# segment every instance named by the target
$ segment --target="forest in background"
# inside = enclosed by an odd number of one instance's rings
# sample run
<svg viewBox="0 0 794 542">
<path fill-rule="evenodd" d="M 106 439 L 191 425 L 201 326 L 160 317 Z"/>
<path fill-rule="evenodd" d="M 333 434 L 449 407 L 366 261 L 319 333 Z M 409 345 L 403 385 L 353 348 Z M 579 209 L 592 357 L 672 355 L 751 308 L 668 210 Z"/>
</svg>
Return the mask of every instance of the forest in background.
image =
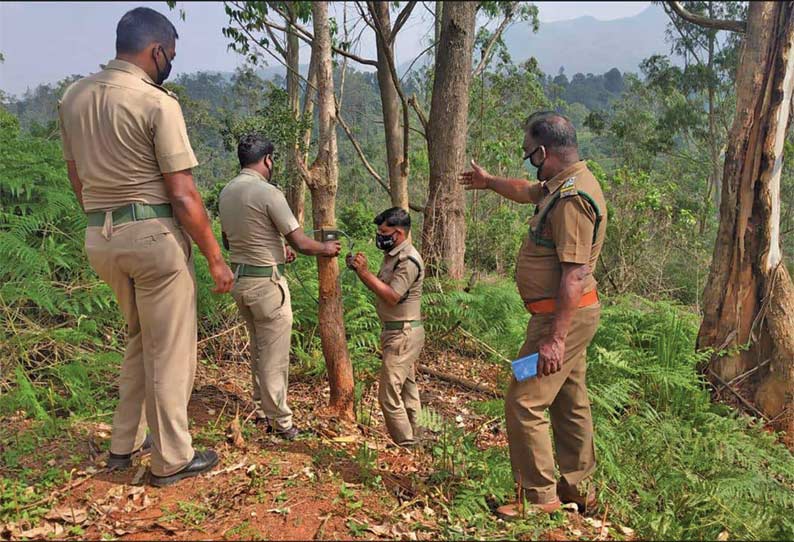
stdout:
<svg viewBox="0 0 794 542">
<path fill-rule="evenodd" d="M 687 60 L 681 67 L 662 55 L 645 59 L 637 74 L 542 73 L 533 59 L 517 65 L 497 40 L 494 54 L 470 82 L 466 154 L 495 174 L 527 177 L 521 158 L 522 121 L 534 110 L 552 109 L 569 116 L 577 128 L 581 153 L 603 186 L 611 217 L 597 276 L 606 307 L 599 333 L 590 350 L 590 374 L 600 454 L 599 484 L 612 515 L 649 538 L 792 538 L 794 525 L 787 511 L 794 507 L 794 459 L 758 421 L 711 401 L 710 387 L 700 372 L 706 356 L 694 350 L 703 292 L 717 235 L 722 166 L 735 107 L 739 40 L 671 21 L 670 48 Z M 71 78 L 35 89 L 17 100 L 4 96 L 0 118 L 0 251 L 7 259 L 0 269 L 1 416 L 19 415 L 36 423 L 23 435 L 0 432 L 2 463 L 0 522 L 37 520 L 45 511 L 26 488 L 46 491 L 65 482 L 55 468 L 45 472 L 25 466 L 23 456 L 73 423 L 91 417 L 108 418 L 113 400 L 113 377 L 123 339 L 122 323 L 109 289 L 93 275 L 82 252 L 83 217 L 70 190 L 61 156 L 55 105 Z M 511 281 L 515 256 L 532 209 L 502 200 L 491 194 L 466 195 L 465 279 L 452 281 L 439 271 L 427 287 L 424 306 L 436 351 L 478 352 L 476 362 L 497 370 L 499 387 L 507 381 L 504 360 L 514 357 L 527 319 Z M 206 73 L 185 74 L 166 86 L 179 96 L 199 165 L 194 172 L 210 214 L 216 219 L 218 191 L 236 174 L 235 140 L 247 130 L 261 130 L 276 142 L 276 179 L 286 190 L 296 182 L 286 155 L 305 130 L 312 130 L 307 151 L 319 136 L 311 117 L 292 122 L 286 79 L 264 80 L 254 65 L 230 75 Z M 333 74 L 340 114 L 350 131 L 337 125 L 339 179 L 336 208 L 339 225 L 376 262 L 371 217 L 389 204 L 387 160 L 378 74 L 359 70 L 336 54 Z M 439 536 L 484 536 L 505 531 L 488 515 L 492 502 L 509 496 L 512 489 L 505 447 L 480 448 L 469 435 L 461 431 L 429 452 L 438 465 L 437 479 L 448 491 Z M 377 326 L 371 297 L 343 273 L 341 278 L 348 343 L 355 373 L 357 417 L 378 370 Z M 314 261 L 302 257 L 291 276 L 296 324 L 293 354 L 296 380 L 321 385 L 325 371 L 313 298 L 318 286 Z M 429 197 L 430 167 L 421 112 L 430 110 L 435 75 L 431 63 L 404 75 L 402 92 L 418 102 L 410 111 L 408 199 L 421 210 Z M 210 281 L 203 259 L 198 258 L 200 339 L 208 339 L 238 324 L 232 302 L 209 294 Z M 785 162 L 781 180 L 781 245 L 784 255 L 794 253 L 794 173 Z M 210 339 L 201 352 L 204 366 L 222 358 L 222 344 Z M 500 417 L 501 400 L 483 400 L 470 407 Z M 486 346 L 474 347 L 452 330 L 459 328 Z M 415 236 L 418 244 L 424 213 L 414 210 Z M 306 230 L 311 222 L 311 199 L 305 194 Z M 737 3 L 721 15 L 737 17 L 743 6 Z M 487 35 L 479 36 L 474 59 L 488 42 Z M 432 412 L 426 415 L 427 425 L 442 425 Z M 466 462 L 467 469 L 456 471 L 454 461 Z M 462 455 L 450 463 L 450 449 Z M 694 11 L 703 3 L 685 2 Z M 794 151 L 789 136 L 785 152 Z"/>
</svg>

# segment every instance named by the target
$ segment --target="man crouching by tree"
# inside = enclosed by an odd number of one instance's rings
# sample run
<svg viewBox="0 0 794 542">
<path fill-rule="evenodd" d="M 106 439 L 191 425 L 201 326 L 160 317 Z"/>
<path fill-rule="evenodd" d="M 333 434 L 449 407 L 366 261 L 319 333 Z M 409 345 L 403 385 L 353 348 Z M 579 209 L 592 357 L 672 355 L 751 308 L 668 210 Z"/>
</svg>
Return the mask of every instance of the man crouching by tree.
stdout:
<svg viewBox="0 0 794 542">
<path fill-rule="evenodd" d="M 356 272 L 360 279 L 377 297 L 377 311 L 383 326 L 381 341 L 383 361 L 379 382 L 379 401 L 390 436 L 398 446 L 411 447 L 417 443 L 417 420 L 420 410 L 420 401 L 416 380 L 416 363 L 424 343 L 425 334 L 421 317 L 421 301 L 424 265 L 420 255 L 408 238 L 411 225 L 410 215 L 403 208 L 395 207 L 382 212 L 373 221 L 379 227 L 376 239 L 377 247 L 385 252 L 383 263 L 377 276 L 370 272 L 365 254 L 348 255 L 347 262 Z"/>
<path fill-rule="evenodd" d="M 592 419 L 585 381 L 587 348 L 596 331 L 601 313 L 593 271 L 605 239 L 606 225 L 606 204 L 600 185 L 579 156 L 575 128 L 567 118 L 553 112 L 540 112 L 529 116 L 524 127 L 523 156 L 536 170 L 537 183 L 493 176 L 472 161 L 472 171 L 461 174 L 461 182 L 466 189 L 489 189 L 515 202 L 536 204 L 536 213 L 529 223 L 530 229 L 518 254 L 516 277 L 519 292 L 531 317 L 519 357 L 538 352 L 537 377 L 518 381 L 512 378 L 505 400 L 508 439 L 513 473 L 519 488 L 519 503 L 502 505 L 496 512 L 506 520 L 519 516 L 525 498 L 533 509 L 551 513 L 560 508 L 562 502 L 575 502 L 580 509 L 593 509 L 596 495 L 588 482 L 595 468 Z M 557 483 L 546 410 L 549 410 L 561 480 Z"/>
</svg>

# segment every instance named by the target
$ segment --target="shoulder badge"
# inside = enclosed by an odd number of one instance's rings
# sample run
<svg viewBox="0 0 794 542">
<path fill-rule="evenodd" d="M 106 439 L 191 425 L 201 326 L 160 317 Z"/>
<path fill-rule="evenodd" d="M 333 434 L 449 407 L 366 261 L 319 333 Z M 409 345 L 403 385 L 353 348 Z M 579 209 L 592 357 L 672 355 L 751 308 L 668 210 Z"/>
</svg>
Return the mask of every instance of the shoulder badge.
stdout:
<svg viewBox="0 0 794 542">
<path fill-rule="evenodd" d="M 574 196 L 578 194 L 575 182 L 575 177 L 571 177 L 563 183 L 560 189 L 560 198 Z"/>
<path fill-rule="evenodd" d="M 178 96 L 174 93 L 166 88 L 142 77 L 141 80 L 150 85 L 158 89 L 166 94 L 170 97 L 178 101 Z"/>
</svg>

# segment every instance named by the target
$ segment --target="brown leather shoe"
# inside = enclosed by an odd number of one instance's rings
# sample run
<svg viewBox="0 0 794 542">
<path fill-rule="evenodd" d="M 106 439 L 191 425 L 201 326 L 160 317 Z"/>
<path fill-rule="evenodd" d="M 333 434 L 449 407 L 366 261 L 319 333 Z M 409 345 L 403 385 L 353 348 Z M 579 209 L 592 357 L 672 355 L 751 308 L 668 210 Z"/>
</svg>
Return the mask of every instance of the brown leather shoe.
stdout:
<svg viewBox="0 0 794 542">
<path fill-rule="evenodd" d="M 576 503 L 580 513 L 585 513 L 594 509 L 598 503 L 594 486 L 591 484 L 585 496 L 574 487 L 563 484 L 558 484 L 557 489 L 557 493 L 560 500 L 564 503 Z"/>
<path fill-rule="evenodd" d="M 496 515 L 500 518 L 506 521 L 513 521 L 520 518 L 524 515 L 522 512 L 520 504 L 516 502 L 500 506 L 496 511 Z M 553 513 L 561 508 L 562 502 L 557 500 L 547 503 L 527 503 L 524 508 L 523 512 L 528 513 L 544 513 L 549 514 Z"/>
</svg>

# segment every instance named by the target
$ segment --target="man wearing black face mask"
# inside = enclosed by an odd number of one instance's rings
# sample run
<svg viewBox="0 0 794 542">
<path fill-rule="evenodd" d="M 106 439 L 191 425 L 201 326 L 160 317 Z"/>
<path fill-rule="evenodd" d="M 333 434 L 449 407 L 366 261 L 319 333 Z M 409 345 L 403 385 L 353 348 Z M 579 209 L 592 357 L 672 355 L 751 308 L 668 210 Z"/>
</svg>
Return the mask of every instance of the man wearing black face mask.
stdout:
<svg viewBox="0 0 794 542">
<path fill-rule="evenodd" d="M 500 506 L 496 513 L 506 519 L 518 517 L 524 498 L 537 510 L 552 512 L 561 507 L 561 502 L 575 502 L 580 509 L 591 509 L 595 503 L 595 494 L 588 482 L 595 468 L 592 419 L 585 381 L 586 351 L 598 327 L 600 308 L 593 271 L 605 239 L 606 225 L 606 204 L 600 185 L 579 156 L 575 129 L 567 118 L 552 112 L 538 112 L 526 119 L 523 155 L 537 170 L 538 183 L 495 177 L 472 161 L 472 171 L 461 174 L 461 182 L 466 189 L 490 189 L 513 201 L 536 204 L 536 212 L 518 255 L 515 277 L 521 297 L 532 316 L 518 358 L 538 352 L 537 377 L 518 381 L 513 377 L 505 399 L 508 439 L 513 473 L 519 488 L 519 502 Z M 545 413 L 548 409 L 553 430 L 560 481 L 555 480 L 554 457 Z"/>
<path fill-rule="evenodd" d="M 287 440 L 293 440 L 299 433 L 287 402 L 289 357 L 292 325 L 291 298 L 283 267 L 296 256 L 284 246 L 284 239 L 301 254 L 335 257 L 342 247 L 339 241 L 318 242 L 304 234 L 288 205 L 285 196 L 273 182 L 273 144 L 261 134 L 252 133 L 242 137 L 238 145 L 238 157 L 241 168 L 240 174 L 224 187 L 218 198 L 223 240 L 228 249 L 235 274 L 235 283 L 231 293 L 248 328 L 254 403 L 257 407 L 257 422 L 266 425 L 267 431 Z"/>
<path fill-rule="evenodd" d="M 386 253 L 380 270 L 377 276 L 369 270 L 366 256 L 361 253 L 348 257 L 347 262 L 355 271 L 364 284 L 377 295 L 377 311 L 383 325 L 381 340 L 383 362 L 379 382 L 379 400 L 389 434 L 397 445 L 407 447 L 414 446 L 417 438 L 417 419 L 420 409 L 420 401 L 415 376 L 415 365 L 424 343 L 425 335 L 421 317 L 421 301 L 424 265 L 420 255 L 408 238 L 411 222 L 409 213 L 402 208 L 394 207 L 379 214 L 374 221 L 378 227 L 376 246 Z"/>
<path fill-rule="evenodd" d="M 170 71 L 178 36 L 175 27 L 164 15 L 142 6 L 125 13 L 116 28 L 116 56 L 101 71 L 77 81 L 67 89 L 59 108 L 64 156 L 73 190 L 87 215 L 85 246 L 91 267 L 112 288 L 128 327 L 128 343 L 119 381 L 119 402 L 114 417 L 108 468 L 129 468 L 132 454 L 151 448 L 151 484 L 164 486 L 211 469 L 219 460 L 214 450 L 194 451 L 188 427 L 187 407 L 194 380 L 197 351 L 196 292 L 192 245 L 194 241 L 209 261 L 209 270 L 219 294 L 231 290 L 234 275 L 223 258 L 192 175 L 196 162 L 177 97 L 161 86 Z M 147 425 L 152 435 L 146 438 Z"/>
</svg>

